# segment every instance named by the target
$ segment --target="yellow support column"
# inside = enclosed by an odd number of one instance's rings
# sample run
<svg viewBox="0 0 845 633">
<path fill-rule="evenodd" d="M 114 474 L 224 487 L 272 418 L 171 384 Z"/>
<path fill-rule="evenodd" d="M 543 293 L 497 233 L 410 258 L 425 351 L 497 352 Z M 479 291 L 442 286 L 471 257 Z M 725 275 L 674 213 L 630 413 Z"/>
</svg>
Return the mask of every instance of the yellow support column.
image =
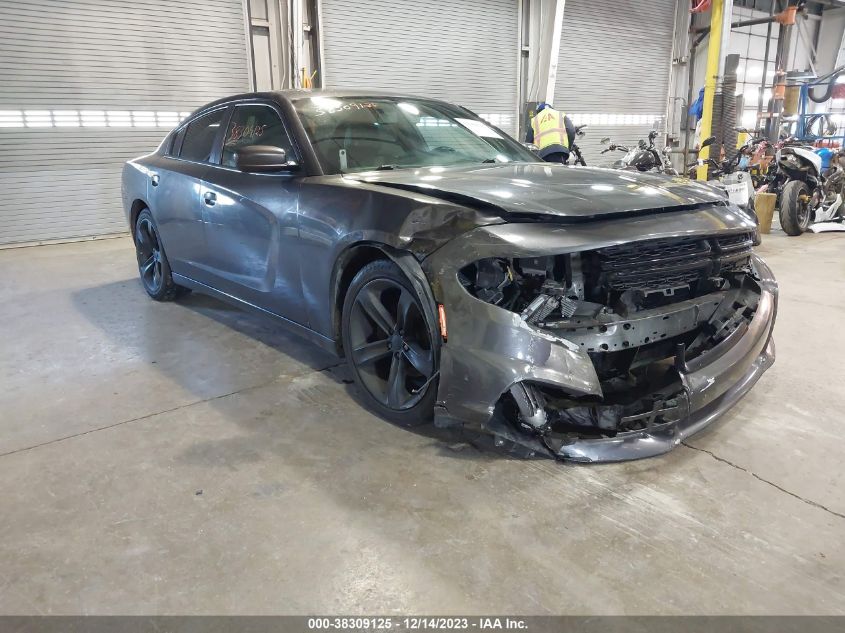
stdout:
<svg viewBox="0 0 845 633">
<path fill-rule="evenodd" d="M 711 18 L 704 88 L 704 94 L 700 134 L 700 142 L 707 138 L 711 135 L 713 106 L 719 72 L 723 9 L 723 0 L 712 0 L 711 7 Z M 707 164 L 697 166 L 697 180 L 707 180 Z M 698 157 L 702 160 L 706 160 L 709 156 L 712 145 L 701 149 Z M 716 151 L 721 150 L 717 146 Z"/>
</svg>

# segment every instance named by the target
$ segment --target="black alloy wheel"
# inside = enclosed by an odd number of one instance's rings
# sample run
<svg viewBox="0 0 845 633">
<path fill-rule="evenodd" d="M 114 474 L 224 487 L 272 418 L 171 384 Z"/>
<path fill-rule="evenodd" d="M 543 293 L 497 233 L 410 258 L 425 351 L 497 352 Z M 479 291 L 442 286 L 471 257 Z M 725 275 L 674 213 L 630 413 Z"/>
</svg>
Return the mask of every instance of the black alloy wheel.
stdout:
<svg viewBox="0 0 845 633">
<path fill-rule="evenodd" d="M 431 331 L 418 298 L 394 262 L 377 261 L 363 268 L 353 280 L 346 298 L 343 317 L 343 340 L 347 358 L 358 382 L 371 404 L 385 416 L 402 423 L 419 423 L 431 418 L 436 391 L 433 378 L 436 370 L 436 349 Z"/>
<path fill-rule="evenodd" d="M 158 301 L 171 301 L 189 292 L 187 288 L 175 284 L 172 278 L 170 267 L 151 213 L 145 209 L 139 215 L 135 225 L 134 239 L 136 247 L 136 253 L 140 277 L 145 290 L 150 297 Z"/>
<path fill-rule="evenodd" d="M 161 292 L 164 281 L 162 266 L 162 252 L 160 242 L 155 228 L 149 216 L 141 216 L 137 222 L 135 234 L 136 251 L 141 279 L 148 293 L 154 295 Z"/>
</svg>

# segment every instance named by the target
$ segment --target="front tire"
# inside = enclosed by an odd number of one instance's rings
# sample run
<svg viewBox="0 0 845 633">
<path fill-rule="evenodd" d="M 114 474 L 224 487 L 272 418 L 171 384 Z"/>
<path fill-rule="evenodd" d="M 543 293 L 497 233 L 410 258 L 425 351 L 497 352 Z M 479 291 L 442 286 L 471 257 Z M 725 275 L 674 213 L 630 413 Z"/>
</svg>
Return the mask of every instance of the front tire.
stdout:
<svg viewBox="0 0 845 633">
<path fill-rule="evenodd" d="M 159 236 L 157 227 L 150 211 L 144 208 L 137 218 L 133 236 L 136 247 L 136 254 L 141 282 L 148 295 L 156 301 L 171 301 L 189 292 L 187 288 L 175 284 L 172 278 L 171 270 Z"/>
<path fill-rule="evenodd" d="M 436 371 L 439 358 L 439 339 L 427 319 L 420 299 L 399 267 L 392 261 L 381 260 L 370 263 L 360 270 L 354 278 L 345 297 L 342 316 L 342 340 L 346 359 L 366 404 L 385 418 L 405 426 L 414 426 L 432 420 L 437 389 Z"/>
<path fill-rule="evenodd" d="M 779 213 L 781 227 L 787 235 L 796 236 L 801 235 L 808 227 L 813 213 L 809 205 L 810 195 L 808 185 L 802 180 L 791 180 L 783 187 Z"/>
</svg>

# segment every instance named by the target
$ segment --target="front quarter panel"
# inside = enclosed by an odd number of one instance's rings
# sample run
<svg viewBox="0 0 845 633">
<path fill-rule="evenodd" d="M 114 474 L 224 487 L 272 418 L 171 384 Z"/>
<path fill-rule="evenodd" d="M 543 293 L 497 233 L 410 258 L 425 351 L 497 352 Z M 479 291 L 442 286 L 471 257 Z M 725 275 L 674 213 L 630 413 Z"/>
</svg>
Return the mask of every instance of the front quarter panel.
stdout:
<svg viewBox="0 0 845 633">
<path fill-rule="evenodd" d="M 321 176 L 301 179 L 299 224 L 302 259 L 302 287 L 311 328 L 327 336 L 332 336 L 332 292 L 337 262 L 342 261 L 344 252 L 353 246 L 369 243 L 386 245 L 398 251 L 409 252 L 419 261 L 455 237 L 479 226 L 504 221 L 493 212 L 472 209 L 417 193 L 393 190 L 338 176 Z"/>
</svg>

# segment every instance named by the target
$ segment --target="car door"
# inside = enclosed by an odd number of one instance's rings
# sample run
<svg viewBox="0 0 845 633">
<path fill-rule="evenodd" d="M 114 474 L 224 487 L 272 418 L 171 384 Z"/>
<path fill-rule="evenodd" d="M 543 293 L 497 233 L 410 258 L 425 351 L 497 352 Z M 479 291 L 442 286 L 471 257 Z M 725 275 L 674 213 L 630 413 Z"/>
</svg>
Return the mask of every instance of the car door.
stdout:
<svg viewBox="0 0 845 633">
<path fill-rule="evenodd" d="M 222 139 L 221 157 L 217 164 L 210 165 L 203 176 L 200 195 L 204 207 L 206 250 L 204 262 L 213 278 L 212 285 L 219 290 L 303 325 L 307 325 L 301 290 L 297 211 L 300 185 L 296 170 L 274 173 L 251 173 L 239 170 L 236 165 L 237 149 L 250 145 L 268 145 L 285 149 L 291 163 L 298 163 L 299 159 L 280 110 L 271 102 L 249 102 L 235 105 Z"/>
<path fill-rule="evenodd" d="M 206 247 L 204 221 L 204 210 L 200 196 L 201 180 L 209 164 L 215 157 L 216 141 L 221 138 L 228 106 L 224 106 L 201 115 L 187 123 L 176 135 L 170 151 L 158 159 L 150 172 L 150 182 L 148 188 L 151 205 L 171 268 L 174 272 L 205 283 L 210 279 L 202 264 Z"/>
</svg>

